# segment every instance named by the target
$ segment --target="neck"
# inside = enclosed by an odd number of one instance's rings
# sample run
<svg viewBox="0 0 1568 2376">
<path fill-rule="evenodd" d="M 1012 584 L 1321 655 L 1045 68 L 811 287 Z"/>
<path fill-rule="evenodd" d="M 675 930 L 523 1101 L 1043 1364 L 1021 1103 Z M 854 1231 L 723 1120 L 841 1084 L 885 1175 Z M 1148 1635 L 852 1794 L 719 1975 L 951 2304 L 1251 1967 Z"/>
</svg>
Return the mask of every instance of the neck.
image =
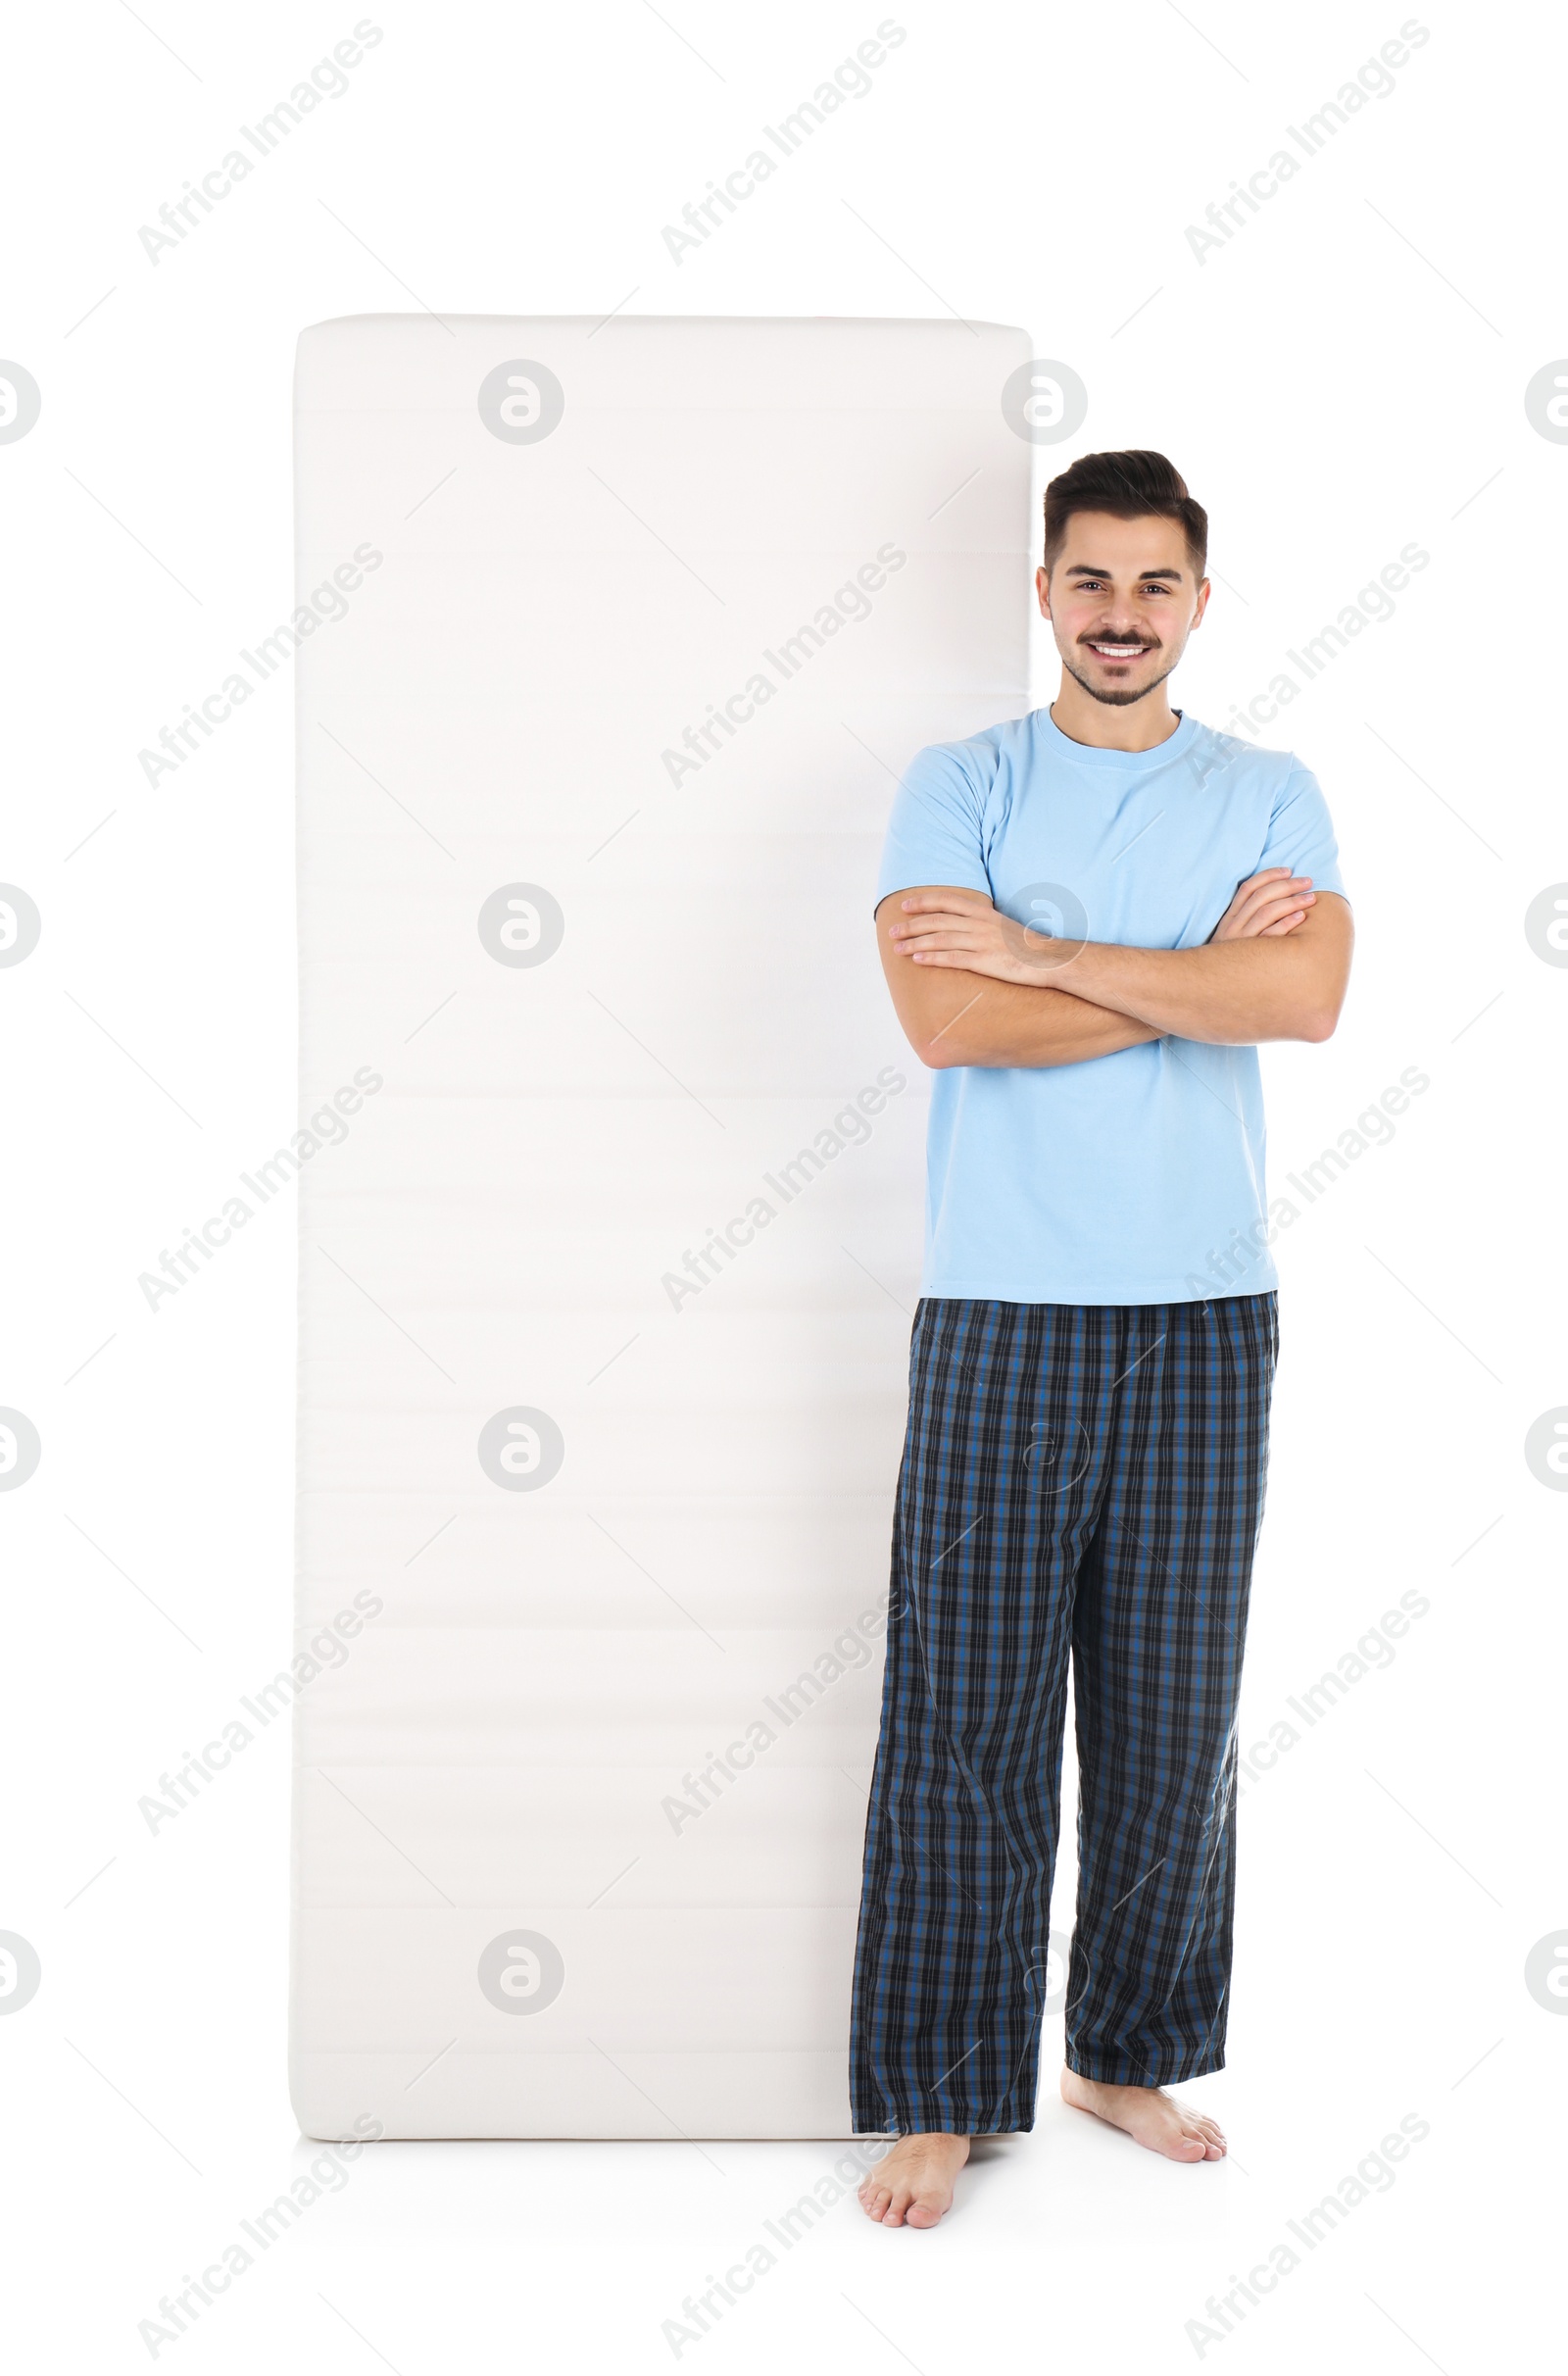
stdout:
<svg viewBox="0 0 1568 2376">
<path fill-rule="evenodd" d="M 1135 703 L 1120 707 L 1096 701 L 1064 668 L 1059 691 L 1049 713 L 1057 729 L 1070 739 L 1089 746 L 1130 752 L 1142 752 L 1158 746 L 1177 730 L 1180 720 L 1168 702 L 1163 682 Z"/>
</svg>

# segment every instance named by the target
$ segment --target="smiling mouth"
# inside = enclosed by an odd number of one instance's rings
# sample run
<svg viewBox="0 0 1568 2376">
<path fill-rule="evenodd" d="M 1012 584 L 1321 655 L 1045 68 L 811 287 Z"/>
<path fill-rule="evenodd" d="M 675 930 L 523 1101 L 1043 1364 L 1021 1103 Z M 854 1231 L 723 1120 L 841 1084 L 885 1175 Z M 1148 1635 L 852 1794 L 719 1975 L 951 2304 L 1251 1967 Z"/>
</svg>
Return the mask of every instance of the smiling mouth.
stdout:
<svg viewBox="0 0 1568 2376">
<path fill-rule="evenodd" d="M 1088 648 L 1101 658 L 1112 661 L 1131 661 L 1143 656 L 1145 652 L 1155 647 L 1139 643 L 1115 642 L 1101 639 L 1089 639 Z"/>
</svg>

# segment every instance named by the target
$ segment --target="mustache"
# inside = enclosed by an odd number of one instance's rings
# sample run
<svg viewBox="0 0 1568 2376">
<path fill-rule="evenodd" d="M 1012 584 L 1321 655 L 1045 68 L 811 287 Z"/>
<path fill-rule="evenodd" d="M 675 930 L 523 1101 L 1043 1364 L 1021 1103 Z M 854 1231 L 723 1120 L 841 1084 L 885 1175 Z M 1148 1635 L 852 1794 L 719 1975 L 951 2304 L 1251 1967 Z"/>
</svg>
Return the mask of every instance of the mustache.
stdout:
<svg viewBox="0 0 1568 2376">
<path fill-rule="evenodd" d="M 1099 642 L 1137 645 L 1140 650 L 1149 651 L 1160 648 L 1156 639 L 1147 639 L 1136 633 L 1120 633 L 1104 630 L 1098 630 L 1080 637 L 1080 643 L 1086 646 Z"/>
</svg>

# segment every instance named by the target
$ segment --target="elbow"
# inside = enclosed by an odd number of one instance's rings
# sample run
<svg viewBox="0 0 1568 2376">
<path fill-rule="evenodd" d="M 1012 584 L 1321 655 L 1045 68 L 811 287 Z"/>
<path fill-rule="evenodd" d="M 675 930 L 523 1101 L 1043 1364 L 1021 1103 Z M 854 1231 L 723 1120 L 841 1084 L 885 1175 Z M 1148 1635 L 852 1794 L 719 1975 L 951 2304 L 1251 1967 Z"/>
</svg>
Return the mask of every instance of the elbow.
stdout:
<svg viewBox="0 0 1568 2376">
<path fill-rule="evenodd" d="M 1298 993 L 1303 1009 L 1298 1036 L 1310 1043 L 1321 1044 L 1332 1037 L 1336 1029 L 1348 988 L 1348 962 L 1342 965 L 1324 966 L 1316 977 L 1300 983 Z"/>
<path fill-rule="evenodd" d="M 952 1025 L 944 1025 L 930 1035 L 912 1028 L 906 1022 L 905 1035 L 914 1056 L 928 1070 L 935 1071 L 957 1067 L 974 1060 L 964 1054 L 950 1035 Z"/>
</svg>

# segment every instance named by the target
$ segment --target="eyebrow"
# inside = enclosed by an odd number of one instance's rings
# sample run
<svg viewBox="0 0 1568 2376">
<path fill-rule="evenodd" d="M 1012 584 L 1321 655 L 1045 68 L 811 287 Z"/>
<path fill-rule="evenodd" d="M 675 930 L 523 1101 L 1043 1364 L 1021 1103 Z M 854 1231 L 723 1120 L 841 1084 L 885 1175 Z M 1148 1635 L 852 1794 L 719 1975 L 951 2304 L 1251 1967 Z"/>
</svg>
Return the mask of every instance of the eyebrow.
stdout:
<svg viewBox="0 0 1568 2376">
<path fill-rule="evenodd" d="M 1184 573 L 1179 569 L 1166 568 L 1140 570 L 1131 574 L 1140 579 L 1162 579 L 1180 582 Z M 1069 576 L 1086 575 L 1109 578 L 1115 573 L 1110 569 L 1084 564 L 1070 566 L 1066 572 Z"/>
</svg>

